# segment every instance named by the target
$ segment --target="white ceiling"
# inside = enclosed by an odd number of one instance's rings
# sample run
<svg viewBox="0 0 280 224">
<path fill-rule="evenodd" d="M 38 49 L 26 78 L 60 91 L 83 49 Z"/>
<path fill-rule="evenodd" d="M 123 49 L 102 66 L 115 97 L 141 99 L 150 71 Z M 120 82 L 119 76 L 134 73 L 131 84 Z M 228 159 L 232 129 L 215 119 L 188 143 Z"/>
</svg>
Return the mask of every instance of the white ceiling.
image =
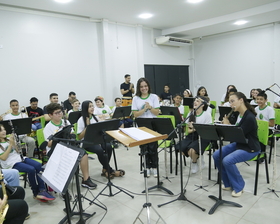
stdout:
<svg viewBox="0 0 280 224">
<path fill-rule="evenodd" d="M 205 0 L 198 4 L 191 4 L 186 2 L 186 0 L 74 0 L 67 4 L 61 4 L 57 3 L 53 0 L 0 0 L 0 9 L 9 9 L 9 6 L 54 12 L 82 16 L 97 20 L 108 19 L 109 21 L 134 25 L 139 24 L 144 26 L 163 30 L 161 34 L 182 37 L 193 38 L 231 31 L 251 27 L 267 24 L 280 21 L 280 0 Z M 142 13 L 151 13 L 155 15 L 152 18 L 144 20 L 137 17 Z M 239 19 L 244 19 L 250 21 L 242 26 L 237 26 L 232 23 Z"/>
</svg>

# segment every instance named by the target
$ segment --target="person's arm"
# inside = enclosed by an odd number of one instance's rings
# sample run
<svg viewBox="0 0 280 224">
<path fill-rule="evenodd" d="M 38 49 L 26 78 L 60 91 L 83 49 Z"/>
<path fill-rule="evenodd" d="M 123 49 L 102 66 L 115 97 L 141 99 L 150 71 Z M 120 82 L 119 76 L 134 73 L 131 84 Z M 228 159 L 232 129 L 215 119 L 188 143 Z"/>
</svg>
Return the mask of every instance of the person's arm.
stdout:
<svg viewBox="0 0 280 224">
<path fill-rule="evenodd" d="M 133 83 L 130 84 L 130 89 L 133 95 L 135 92 L 135 91 Z"/>
<path fill-rule="evenodd" d="M 5 152 L 0 155 L 0 160 L 6 161 L 11 151 L 15 145 L 14 135 L 12 134 L 10 137 L 9 141 L 9 145 L 7 149 L 8 150 L 3 151 Z"/>
<path fill-rule="evenodd" d="M 77 125 L 78 135 L 77 133 L 79 140 L 83 139 L 86 131 L 86 128 L 84 124 L 84 121 L 79 119 Z M 86 120 L 87 126 L 90 125 L 90 121 L 89 117 L 86 117 Z"/>
<path fill-rule="evenodd" d="M 280 104 L 279 104 L 276 102 L 275 101 L 273 107 L 276 108 L 280 108 Z"/>
<path fill-rule="evenodd" d="M 269 122 L 269 127 L 274 127 L 275 125 L 275 119 L 270 119 Z"/>
</svg>

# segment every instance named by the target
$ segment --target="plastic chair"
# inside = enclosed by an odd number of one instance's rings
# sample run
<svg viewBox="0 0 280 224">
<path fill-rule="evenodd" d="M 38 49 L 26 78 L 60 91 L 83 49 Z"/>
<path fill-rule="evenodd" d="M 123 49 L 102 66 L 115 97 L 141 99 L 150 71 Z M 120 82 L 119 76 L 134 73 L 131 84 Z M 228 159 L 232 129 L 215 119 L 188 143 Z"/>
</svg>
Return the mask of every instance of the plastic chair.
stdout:
<svg viewBox="0 0 280 224">
<path fill-rule="evenodd" d="M 280 134 L 274 134 L 273 136 L 273 134 L 268 137 L 271 138 L 270 150 L 269 157 L 269 163 L 268 161 L 269 165 L 271 161 L 272 150 L 274 142 L 274 139 L 272 138 L 276 137 L 280 137 Z M 275 125 L 278 125 L 279 127 L 280 123 L 280 109 L 274 109 L 275 113 Z"/>
<path fill-rule="evenodd" d="M 44 117 L 41 117 L 40 120 L 40 122 L 43 129 L 45 126 L 45 124 L 46 122 Z"/>
<path fill-rule="evenodd" d="M 259 154 L 249 161 L 256 161 L 256 167 L 255 180 L 254 191 L 254 195 L 257 195 L 258 175 L 259 173 L 259 164 L 262 159 L 264 159 L 265 164 L 265 168 L 266 172 L 267 183 L 269 183 L 269 175 L 268 170 L 267 155 L 265 150 L 264 152 L 260 152 L 260 154 Z M 258 128 L 258 134 L 259 142 L 266 146 L 268 142 L 269 126 L 268 122 L 267 121 L 257 120 Z"/>
<path fill-rule="evenodd" d="M 189 112 L 190 111 L 189 106 L 184 106 L 184 112 L 183 117 L 186 118 Z"/>
</svg>

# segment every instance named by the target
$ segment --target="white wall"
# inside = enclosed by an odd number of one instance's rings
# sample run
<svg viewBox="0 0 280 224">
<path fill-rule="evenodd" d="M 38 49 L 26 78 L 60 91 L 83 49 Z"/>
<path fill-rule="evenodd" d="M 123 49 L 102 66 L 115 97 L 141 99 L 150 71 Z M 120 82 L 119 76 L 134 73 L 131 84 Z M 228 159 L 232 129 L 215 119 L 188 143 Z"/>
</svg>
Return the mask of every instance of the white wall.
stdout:
<svg viewBox="0 0 280 224">
<path fill-rule="evenodd" d="M 258 88 L 265 89 L 275 82 L 280 85 L 279 70 L 279 65 L 280 61 L 279 54 L 279 44 L 280 40 L 279 29 L 280 31 L 279 25 L 271 25 L 267 26 L 219 35 L 214 36 L 195 41 L 194 50 L 194 55 L 196 66 L 196 75 L 194 83 L 196 88 L 202 85 L 206 87 L 209 94 L 210 99 L 219 102 L 226 89 L 229 84 L 234 84 L 238 90 L 242 92 L 248 97 L 249 93 L 252 88 Z M 274 95 L 269 93 L 268 96 L 271 103 L 274 99 Z M 275 87 L 273 89 L 279 92 L 279 88 Z"/>
<path fill-rule="evenodd" d="M 59 94 L 59 101 L 67 99 L 69 91 L 75 91 L 80 102 L 87 99 L 93 100 L 98 95 L 104 96 L 107 105 L 114 105 L 113 100 L 116 96 L 120 96 L 119 86 L 124 80 L 124 74 L 131 74 L 133 83 L 136 83 L 139 78 L 144 76 L 144 64 L 159 64 L 188 65 L 188 48 L 157 47 L 152 44 L 151 35 L 155 32 L 151 29 L 144 29 L 140 26 L 126 26 L 107 22 L 97 23 L 75 18 L 67 18 L 37 13 L 30 13 L 26 11 L 6 11 L 0 9 L 0 45 L 4 45 L 0 52 L 0 72 L 2 83 L 1 90 L 0 113 L 4 113 L 9 107 L 9 101 L 15 98 L 23 105 L 28 106 L 30 97 L 36 96 L 39 100 L 39 106 L 44 107 L 49 101 L 49 94 L 55 92 Z"/>
</svg>

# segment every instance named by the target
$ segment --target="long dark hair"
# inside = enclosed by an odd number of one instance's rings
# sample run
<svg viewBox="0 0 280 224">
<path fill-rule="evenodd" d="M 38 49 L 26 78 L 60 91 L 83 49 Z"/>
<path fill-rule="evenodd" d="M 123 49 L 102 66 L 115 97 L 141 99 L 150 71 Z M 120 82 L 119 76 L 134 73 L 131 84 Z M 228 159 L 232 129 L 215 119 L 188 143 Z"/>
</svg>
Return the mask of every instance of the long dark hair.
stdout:
<svg viewBox="0 0 280 224">
<path fill-rule="evenodd" d="M 189 122 L 194 122 L 195 124 L 196 120 L 196 114 L 197 116 L 196 112 L 198 111 L 196 111 L 190 115 Z M 196 96 L 196 98 L 200 98 L 201 99 L 205 102 L 209 103 L 209 98 L 204 96 Z M 208 105 L 204 103 L 203 108 L 202 106 L 203 111 L 206 111 L 208 109 Z"/>
<path fill-rule="evenodd" d="M 137 81 L 136 93 L 136 97 L 137 96 L 141 97 L 142 94 L 140 90 L 140 86 L 141 82 L 146 82 L 148 87 L 148 94 L 152 93 L 151 92 L 151 88 L 149 82 L 146 78 L 143 77 L 141 78 Z"/>
<path fill-rule="evenodd" d="M 88 112 L 89 104 L 93 102 L 89 100 L 85 101 L 82 103 L 82 110 L 81 112 L 85 126 L 86 128 L 87 126 L 87 124 L 86 119 L 89 118 L 90 118 L 90 116 Z M 97 123 L 98 121 L 94 114 L 92 114 L 93 117 L 96 121 Z"/>
<path fill-rule="evenodd" d="M 228 102 L 229 100 L 229 87 L 232 86 L 231 90 L 233 88 L 237 90 L 235 86 L 233 85 L 228 85 L 227 88 L 226 94 L 224 100 L 224 102 Z"/>
<path fill-rule="evenodd" d="M 200 96 L 199 93 L 202 89 L 205 89 L 205 95 L 203 96 L 208 96 L 208 94 L 206 88 L 203 86 L 199 87 L 199 89 L 197 91 L 197 96 Z"/>
<path fill-rule="evenodd" d="M 255 109 L 247 100 L 246 96 L 241 92 L 236 92 L 231 95 L 235 95 L 238 99 L 241 99 L 242 97 L 245 107 L 246 105 L 246 108 L 256 116 L 257 114 L 255 111 Z"/>
<path fill-rule="evenodd" d="M 1 125 L 0 123 L 0 131 L 4 130 L 5 128 L 2 123 Z M 6 136 L 4 139 L 6 142 L 9 142 L 9 140 Z M 5 150 L 1 144 L 0 146 L 3 151 Z"/>
</svg>

